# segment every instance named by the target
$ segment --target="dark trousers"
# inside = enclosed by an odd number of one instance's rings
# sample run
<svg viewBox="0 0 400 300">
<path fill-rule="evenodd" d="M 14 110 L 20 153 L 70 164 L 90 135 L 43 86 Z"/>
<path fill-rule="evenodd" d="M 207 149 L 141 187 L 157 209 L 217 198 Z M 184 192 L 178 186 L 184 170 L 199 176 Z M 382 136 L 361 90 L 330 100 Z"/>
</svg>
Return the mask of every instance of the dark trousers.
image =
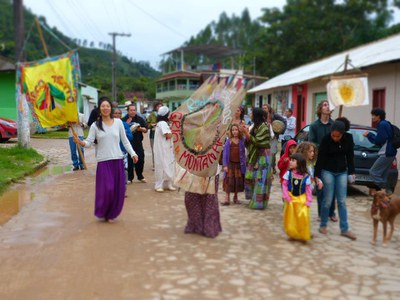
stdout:
<svg viewBox="0 0 400 300">
<path fill-rule="evenodd" d="M 143 147 L 142 143 L 136 143 L 135 141 L 135 145 L 131 144 L 134 150 L 138 156 L 138 163 L 134 164 L 132 159 L 128 154 L 128 181 L 132 181 L 134 178 L 134 170 L 135 170 L 138 180 L 140 180 L 144 178 L 143 173 L 145 156 Z"/>
</svg>

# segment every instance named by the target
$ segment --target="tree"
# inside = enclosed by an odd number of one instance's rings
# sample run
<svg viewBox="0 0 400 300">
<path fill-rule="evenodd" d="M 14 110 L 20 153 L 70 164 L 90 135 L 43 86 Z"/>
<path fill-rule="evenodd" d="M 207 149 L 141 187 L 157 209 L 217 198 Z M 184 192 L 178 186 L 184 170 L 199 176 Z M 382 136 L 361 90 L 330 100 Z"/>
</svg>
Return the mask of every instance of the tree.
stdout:
<svg viewBox="0 0 400 300">
<path fill-rule="evenodd" d="M 387 28 L 391 15 L 385 0 L 347 0 L 339 2 L 334 0 L 288 0 L 282 11 L 275 8 L 271 9 L 265 9 L 261 21 L 265 26 L 256 43 L 254 55 L 258 58 L 258 68 L 264 73 L 271 77 L 298 66 L 341 51 L 384 37 L 387 33 Z"/>
</svg>

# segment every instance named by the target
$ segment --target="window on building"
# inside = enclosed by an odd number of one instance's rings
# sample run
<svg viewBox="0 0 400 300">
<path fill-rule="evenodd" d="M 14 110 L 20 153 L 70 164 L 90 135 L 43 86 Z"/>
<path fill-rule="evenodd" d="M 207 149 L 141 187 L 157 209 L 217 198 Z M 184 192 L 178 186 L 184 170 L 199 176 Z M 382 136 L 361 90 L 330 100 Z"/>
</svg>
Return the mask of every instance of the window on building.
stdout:
<svg viewBox="0 0 400 300">
<path fill-rule="evenodd" d="M 385 110 L 385 104 L 386 90 L 384 89 L 374 89 L 372 92 L 373 99 L 372 100 L 372 107 L 375 108 L 381 108 Z M 377 124 L 372 122 L 371 125 L 371 126 L 376 128 Z"/>
<path fill-rule="evenodd" d="M 180 90 L 186 90 L 187 88 L 187 80 L 185 79 L 178 79 L 177 82 L 177 88 L 175 89 Z"/>
</svg>

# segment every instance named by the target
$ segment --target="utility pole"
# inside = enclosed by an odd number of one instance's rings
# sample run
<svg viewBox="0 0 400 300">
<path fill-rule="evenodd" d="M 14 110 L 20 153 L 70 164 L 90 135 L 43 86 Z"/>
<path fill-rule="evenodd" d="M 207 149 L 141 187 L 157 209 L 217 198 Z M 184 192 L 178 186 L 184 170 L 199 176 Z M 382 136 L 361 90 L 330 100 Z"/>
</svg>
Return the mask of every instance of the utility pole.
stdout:
<svg viewBox="0 0 400 300">
<path fill-rule="evenodd" d="M 111 35 L 113 40 L 113 47 L 112 66 L 112 96 L 113 100 L 111 101 L 117 101 L 117 97 L 116 80 L 116 36 L 125 36 L 130 37 L 131 35 L 132 34 L 117 33 L 113 32 L 108 34 Z"/>
</svg>

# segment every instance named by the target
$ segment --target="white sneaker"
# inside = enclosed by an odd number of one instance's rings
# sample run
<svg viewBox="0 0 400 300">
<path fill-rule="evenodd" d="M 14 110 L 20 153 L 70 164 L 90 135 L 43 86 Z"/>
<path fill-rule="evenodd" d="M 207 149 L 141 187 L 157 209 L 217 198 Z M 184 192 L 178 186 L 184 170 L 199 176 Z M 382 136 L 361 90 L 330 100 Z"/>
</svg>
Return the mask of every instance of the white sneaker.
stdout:
<svg viewBox="0 0 400 300">
<path fill-rule="evenodd" d="M 168 190 L 171 191 L 176 191 L 176 188 L 171 186 L 172 187 L 168 187 Z"/>
<path fill-rule="evenodd" d="M 160 188 L 154 190 L 157 192 L 164 192 L 164 189 Z"/>
</svg>

